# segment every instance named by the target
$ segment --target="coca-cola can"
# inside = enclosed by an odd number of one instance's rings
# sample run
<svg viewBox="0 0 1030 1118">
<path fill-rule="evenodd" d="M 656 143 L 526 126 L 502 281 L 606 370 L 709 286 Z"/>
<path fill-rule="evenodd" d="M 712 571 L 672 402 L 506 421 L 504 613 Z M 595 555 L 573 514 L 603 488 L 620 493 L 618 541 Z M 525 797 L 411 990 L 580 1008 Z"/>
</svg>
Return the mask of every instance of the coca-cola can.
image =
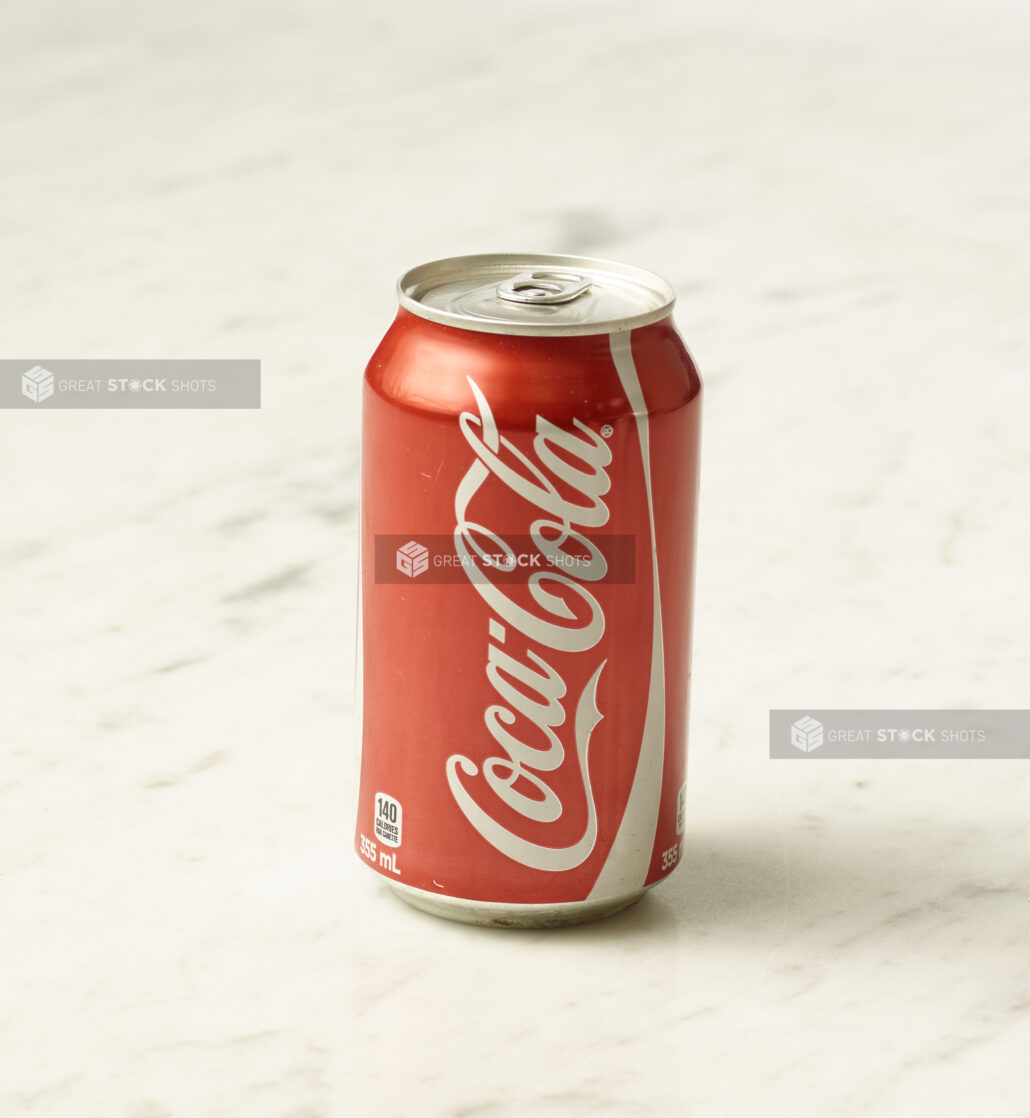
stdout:
<svg viewBox="0 0 1030 1118">
<path fill-rule="evenodd" d="M 575 256 L 503 254 L 451 258 L 414 268 L 399 280 L 399 313 L 367 366 L 363 402 L 359 697 L 362 742 L 356 841 L 357 854 L 413 906 L 458 921 L 503 926 L 558 926 L 602 917 L 632 904 L 674 869 L 682 854 L 701 387 L 696 368 L 672 322 L 673 290 L 662 278 L 637 268 Z"/>
</svg>

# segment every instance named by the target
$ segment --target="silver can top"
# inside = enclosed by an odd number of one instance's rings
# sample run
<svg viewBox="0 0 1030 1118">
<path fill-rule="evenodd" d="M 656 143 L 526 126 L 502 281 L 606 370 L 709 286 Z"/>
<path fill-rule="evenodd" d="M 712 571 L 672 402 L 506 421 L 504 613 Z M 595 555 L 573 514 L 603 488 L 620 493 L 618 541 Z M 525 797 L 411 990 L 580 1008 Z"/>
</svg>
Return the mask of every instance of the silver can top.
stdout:
<svg viewBox="0 0 1030 1118">
<path fill-rule="evenodd" d="M 425 319 L 462 329 L 501 334 L 547 336 L 605 334 L 634 329 L 660 320 L 670 315 L 676 297 L 670 284 L 659 276 L 639 268 L 587 257 L 541 254 L 484 254 L 449 258 L 421 265 L 407 272 L 398 283 L 399 302 L 405 309 Z"/>
</svg>

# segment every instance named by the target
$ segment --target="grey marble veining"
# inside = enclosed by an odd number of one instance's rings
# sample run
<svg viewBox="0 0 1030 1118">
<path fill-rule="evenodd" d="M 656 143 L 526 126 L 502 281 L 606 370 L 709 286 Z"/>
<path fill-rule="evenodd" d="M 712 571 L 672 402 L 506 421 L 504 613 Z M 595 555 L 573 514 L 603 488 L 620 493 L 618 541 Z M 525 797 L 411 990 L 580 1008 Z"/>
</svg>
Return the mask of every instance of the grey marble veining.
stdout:
<svg viewBox="0 0 1030 1118">
<path fill-rule="evenodd" d="M 0 734 L 0 1113 L 17 1118 L 275 1118 L 815 1115 L 1018 1115 L 1030 1104 L 1020 1062 L 1030 1043 L 1028 768 L 1021 762 L 772 764 L 764 735 L 770 706 L 1028 706 L 1027 199 L 1030 17 L 1006 0 L 793 5 L 520 1 L 519 5 L 188 2 L 160 11 L 119 0 L 54 0 L 5 11 L 0 89 L 0 347 L 7 357 L 260 356 L 265 377 L 261 412 L 0 412 Z M 686 861 L 667 885 L 612 921 L 559 933 L 501 934 L 445 924 L 400 906 L 351 854 L 356 462 L 360 369 L 391 319 L 396 275 L 432 257 L 513 247 L 621 258 L 664 273 L 680 291 L 677 320 L 705 375 L 706 406 Z"/>
</svg>

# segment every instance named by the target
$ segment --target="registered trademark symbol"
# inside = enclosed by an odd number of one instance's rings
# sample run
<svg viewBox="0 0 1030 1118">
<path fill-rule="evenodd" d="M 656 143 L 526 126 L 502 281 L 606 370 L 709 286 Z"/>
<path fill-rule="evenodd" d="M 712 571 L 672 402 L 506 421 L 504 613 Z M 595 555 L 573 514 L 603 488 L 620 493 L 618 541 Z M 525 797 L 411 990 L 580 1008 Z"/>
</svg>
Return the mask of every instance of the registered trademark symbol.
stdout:
<svg viewBox="0 0 1030 1118">
<path fill-rule="evenodd" d="M 606 424 L 601 427 L 600 434 L 606 439 L 611 437 L 614 432 L 613 426 L 609 424 Z"/>
</svg>

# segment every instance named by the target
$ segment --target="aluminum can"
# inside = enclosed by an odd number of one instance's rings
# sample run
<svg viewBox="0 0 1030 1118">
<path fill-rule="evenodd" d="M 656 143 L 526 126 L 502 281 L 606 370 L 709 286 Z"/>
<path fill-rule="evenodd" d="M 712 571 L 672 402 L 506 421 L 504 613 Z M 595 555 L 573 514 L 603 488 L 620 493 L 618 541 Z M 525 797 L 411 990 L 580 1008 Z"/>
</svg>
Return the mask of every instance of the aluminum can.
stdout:
<svg viewBox="0 0 1030 1118">
<path fill-rule="evenodd" d="M 682 853 L 701 381 L 671 318 L 674 295 L 669 283 L 642 269 L 582 257 L 506 254 L 451 258 L 414 268 L 399 280 L 399 313 L 368 365 L 363 392 L 359 718 L 362 745 L 356 833 L 356 852 L 410 904 L 438 915 L 470 923 L 520 927 L 558 926 L 602 917 L 630 905 L 674 869 Z"/>
</svg>

